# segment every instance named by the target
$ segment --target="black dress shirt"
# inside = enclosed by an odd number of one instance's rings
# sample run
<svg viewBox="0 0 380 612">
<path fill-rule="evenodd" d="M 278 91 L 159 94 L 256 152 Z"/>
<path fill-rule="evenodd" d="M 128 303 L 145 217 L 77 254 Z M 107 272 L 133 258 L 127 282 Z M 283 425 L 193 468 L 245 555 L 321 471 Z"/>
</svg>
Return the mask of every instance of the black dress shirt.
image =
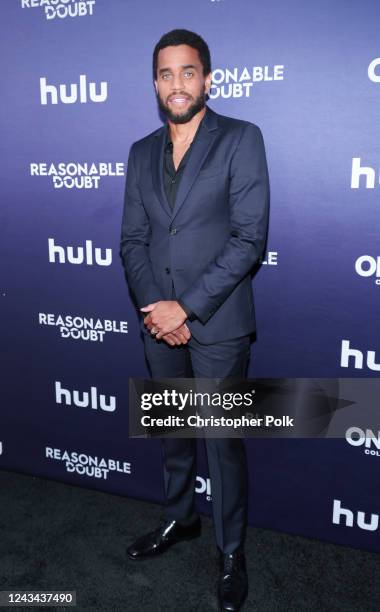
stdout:
<svg viewBox="0 0 380 612">
<path fill-rule="evenodd" d="M 170 206 L 173 210 L 180 182 L 182 178 L 184 170 L 191 154 L 192 147 L 200 131 L 203 122 L 203 118 L 199 124 L 199 125 L 192 141 L 189 147 L 181 160 L 177 170 L 175 169 L 173 159 L 173 144 L 171 140 L 169 126 L 167 126 L 164 152 L 163 175 L 165 192 Z M 181 299 L 175 298 L 185 311 L 189 320 L 192 321 L 198 317 L 183 303 Z M 174 291 L 174 284 L 173 286 L 173 293 Z"/>
</svg>

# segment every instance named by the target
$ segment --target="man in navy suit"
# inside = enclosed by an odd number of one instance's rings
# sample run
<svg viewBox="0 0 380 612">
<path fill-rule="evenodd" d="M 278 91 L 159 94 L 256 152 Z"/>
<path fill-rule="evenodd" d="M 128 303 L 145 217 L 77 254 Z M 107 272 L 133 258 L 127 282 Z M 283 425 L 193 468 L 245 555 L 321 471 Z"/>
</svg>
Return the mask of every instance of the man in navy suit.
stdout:
<svg viewBox="0 0 380 612">
<path fill-rule="evenodd" d="M 250 335 L 256 329 L 250 272 L 263 253 L 268 226 L 269 184 L 264 144 L 260 129 L 253 123 L 220 115 L 205 104 L 211 85 L 211 64 L 208 46 L 200 36 L 187 30 L 173 30 L 162 37 L 155 47 L 153 58 L 153 77 L 160 111 L 168 118 L 165 125 L 132 145 L 129 155 L 121 236 L 120 253 L 130 288 L 138 307 L 146 357 L 153 378 L 208 378 L 245 377 L 250 353 Z M 220 555 L 219 603 L 223 610 L 239 610 L 246 596 L 248 585 L 245 562 L 244 543 L 247 519 L 248 482 L 246 453 L 243 439 L 232 438 L 205 438 L 212 492 L 215 535 Z M 181 439 L 162 438 L 164 480 L 166 499 L 164 519 L 156 529 L 139 538 L 127 551 L 130 558 L 141 559 L 163 552 L 175 543 L 200 536 L 200 518 L 194 507 L 196 442 L 194 438 Z"/>
</svg>

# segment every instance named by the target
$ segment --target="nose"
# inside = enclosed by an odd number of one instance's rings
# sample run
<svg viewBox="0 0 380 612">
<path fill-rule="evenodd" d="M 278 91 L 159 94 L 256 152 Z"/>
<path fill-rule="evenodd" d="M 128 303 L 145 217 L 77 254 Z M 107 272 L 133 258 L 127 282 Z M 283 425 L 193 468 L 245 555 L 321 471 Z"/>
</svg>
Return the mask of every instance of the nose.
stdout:
<svg viewBox="0 0 380 612">
<path fill-rule="evenodd" d="M 173 92 L 177 91 L 179 92 L 183 90 L 183 77 L 181 72 L 176 74 L 174 72 L 171 85 L 172 85 Z"/>
</svg>

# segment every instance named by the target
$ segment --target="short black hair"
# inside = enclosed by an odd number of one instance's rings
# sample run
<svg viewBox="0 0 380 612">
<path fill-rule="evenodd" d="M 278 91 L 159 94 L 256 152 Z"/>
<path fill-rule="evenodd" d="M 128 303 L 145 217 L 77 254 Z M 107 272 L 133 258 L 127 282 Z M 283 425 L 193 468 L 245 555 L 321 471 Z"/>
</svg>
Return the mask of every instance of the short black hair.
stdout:
<svg viewBox="0 0 380 612">
<path fill-rule="evenodd" d="M 183 44 L 185 44 L 197 50 L 199 55 L 200 60 L 203 67 L 203 75 L 205 76 L 211 72 L 211 61 L 209 47 L 202 37 L 191 31 L 184 29 L 174 29 L 163 35 L 155 46 L 153 54 L 153 79 L 157 81 L 157 64 L 158 54 L 160 50 L 168 46 L 177 46 Z"/>
</svg>

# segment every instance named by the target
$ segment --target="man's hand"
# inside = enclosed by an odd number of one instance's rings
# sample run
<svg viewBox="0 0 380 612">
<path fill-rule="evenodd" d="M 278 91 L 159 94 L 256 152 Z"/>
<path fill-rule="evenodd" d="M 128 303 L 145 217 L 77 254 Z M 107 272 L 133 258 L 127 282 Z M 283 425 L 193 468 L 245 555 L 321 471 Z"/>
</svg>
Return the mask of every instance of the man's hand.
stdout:
<svg viewBox="0 0 380 612">
<path fill-rule="evenodd" d="M 162 336 L 162 339 L 172 346 L 184 344 L 188 344 L 187 343 L 191 336 L 191 333 L 185 322 L 184 324 L 177 329 L 169 333 Z"/>
<path fill-rule="evenodd" d="M 171 300 L 162 300 L 148 305 L 140 309 L 141 311 L 150 313 L 144 319 L 144 323 L 150 331 L 154 333 L 156 339 L 160 339 L 165 335 L 178 329 L 184 323 L 187 318 L 187 314 L 177 301 Z"/>
</svg>

